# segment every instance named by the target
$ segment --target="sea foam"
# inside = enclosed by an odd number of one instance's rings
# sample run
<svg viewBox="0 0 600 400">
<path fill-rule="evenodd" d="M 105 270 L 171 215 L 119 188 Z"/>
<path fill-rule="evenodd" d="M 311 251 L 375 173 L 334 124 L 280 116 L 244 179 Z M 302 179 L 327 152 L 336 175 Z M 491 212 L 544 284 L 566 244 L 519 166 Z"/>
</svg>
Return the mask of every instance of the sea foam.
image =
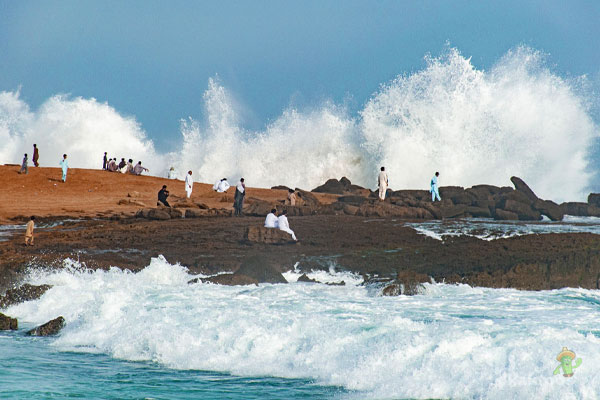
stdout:
<svg viewBox="0 0 600 400">
<path fill-rule="evenodd" d="M 589 161 L 600 155 L 590 153 L 600 131 L 591 109 L 597 101 L 591 91 L 583 90 L 585 78 L 564 79 L 546 66 L 544 54 L 526 47 L 518 47 L 505 55 L 487 71 L 478 69 L 455 49 L 449 49 L 439 57 L 426 57 L 426 65 L 422 70 L 400 76 L 380 87 L 357 114 L 350 113 L 345 107 L 328 102 L 309 110 L 287 109 L 260 131 L 247 131 L 236 108 L 236 100 L 217 79 L 210 79 L 203 97 L 206 120 L 183 119 L 181 123 L 181 147 L 172 152 L 157 149 L 134 118 L 122 115 L 107 103 L 64 95 L 53 96 L 38 109 L 32 111 L 17 92 L 0 92 L 0 163 L 18 163 L 34 142 L 40 146 L 42 166 L 56 166 L 62 153 L 69 153 L 72 167 L 99 168 L 104 150 L 111 156 L 142 160 L 154 175 L 165 176 L 169 167 L 174 165 L 180 177 L 190 168 L 198 181 L 212 182 L 227 175 L 232 181 L 244 175 L 249 185 L 263 187 L 281 184 L 310 189 L 333 177 L 346 176 L 356 183 L 373 189 L 379 167 L 384 164 L 388 168 L 391 188 L 426 188 L 435 170 L 441 171 L 441 184 L 467 186 L 483 183 L 507 185 L 509 176 L 519 175 L 542 197 L 558 201 L 583 199 L 592 177 Z"/>
<path fill-rule="evenodd" d="M 71 260 L 65 270 L 31 273 L 30 282 L 54 285 L 41 299 L 16 305 L 6 311 L 26 328 L 63 314 L 68 323 L 61 334 L 50 342 L 59 351 L 100 352 L 119 359 L 152 361 L 174 369 L 222 371 L 244 376 L 270 376 L 313 379 L 317 384 L 342 386 L 356 392 L 358 398 L 595 398 L 600 391 L 600 333 L 597 328 L 600 298 L 597 291 L 577 289 L 532 292 L 503 289 L 474 288 L 464 285 L 426 284 L 424 294 L 415 296 L 383 297 L 375 295 L 346 273 L 331 271 L 329 279 L 350 281 L 346 287 L 307 283 L 230 287 L 205 283 L 186 284 L 192 277 L 185 268 L 158 257 L 139 273 L 124 272 L 116 268 L 106 271 L 89 271 Z M 552 374 L 558 363 L 555 358 L 564 345 L 573 350 L 584 360 L 572 379 Z"/>
</svg>

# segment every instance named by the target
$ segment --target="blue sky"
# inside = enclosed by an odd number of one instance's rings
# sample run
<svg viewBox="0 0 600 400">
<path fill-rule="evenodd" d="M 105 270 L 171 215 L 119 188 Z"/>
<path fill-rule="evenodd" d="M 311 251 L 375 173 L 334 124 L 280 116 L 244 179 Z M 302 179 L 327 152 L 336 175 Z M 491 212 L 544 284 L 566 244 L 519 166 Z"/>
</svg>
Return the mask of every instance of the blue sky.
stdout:
<svg viewBox="0 0 600 400">
<path fill-rule="evenodd" d="M 123 114 L 135 116 L 149 136 L 167 150 L 180 140 L 179 119 L 189 117 L 202 118 L 202 97 L 208 78 L 216 76 L 247 109 L 243 126 L 249 129 L 260 129 L 287 107 L 310 108 L 326 100 L 347 104 L 352 112 L 359 109 L 379 86 L 398 75 L 422 69 L 425 54 L 439 55 L 448 43 L 457 48 L 479 68 L 487 69 L 510 49 L 523 43 L 547 54 L 552 69 L 564 76 L 587 74 L 593 80 L 600 80 L 600 1 L 352 1 L 128 1 L 21 1 L 0 0 L 0 90 L 15 90 L 21 87 L 21 95 L 34 109 L 53 94 L 64 93 L 106 101 Z"/>
</svg>

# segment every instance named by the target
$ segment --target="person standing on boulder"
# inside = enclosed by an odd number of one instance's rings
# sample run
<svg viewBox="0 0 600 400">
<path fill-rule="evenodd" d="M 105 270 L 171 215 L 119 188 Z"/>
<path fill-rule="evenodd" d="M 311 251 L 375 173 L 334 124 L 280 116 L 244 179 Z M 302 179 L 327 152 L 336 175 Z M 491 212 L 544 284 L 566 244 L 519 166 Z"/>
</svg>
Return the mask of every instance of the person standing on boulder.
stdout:
<svg viewBox="0 0 600 400">
<path fill-rule="evenodd" d="M 36 144 L 33 144 L 33 156 L 32 160 L 34 164 L 35 167 L 39 167 L 39 163 L 38 162 L 39 158 L 39 154 L 38 149 Z"/>
<path fill-rule="evenodd" d="M 61 162 L 59 163 L 62 169 L 62 180 L 64 184 L 66 182 L 66 180 L 68 169 L 67 154 L 63 154 L 63 160 L 59 161 Z"/>
<path fill-rule="evenodd" d="M 430 185 L 431 183 L 431 191 L 430 189 L 432 196 L 432 202 L 435 202 L 436 197 L 438 201 L 442 201 L 439 194 L 439 190 L 438 183 L 439 172 L 435 172 L 435 174 L 431 180 Z"/>
<path fill-rule="evenodd" d="M 234 211 L 235 209 L 234 215 L 237 216 L 242 216 L 242 212 L 244 199 L 246 193 L 245 192 L 245 187 L 244 178 L 241 178 L 237 185 L 236 186 L 236 190 L 234 196 Z"/>
<path fill-rule="evenodd" d="M 380 172 L 378 178 L 379 193 L 379 197 L 380 201 L 384 201 L 385 199 L 386 192 L 388 187 L 388 176 L 386 172 L 385 171 L 385 167 L 381 167 Z"/>
<path fill-rule="evenodd" d="M 25 239 L 25 245 L 28 246 L 33 246 L 33 236 L 34 226 L 35 216 L 31 216 L 31 217 L 26 226 Z"/>
<path fill-rule="evenodd" d="M 187 198 L 190 198 L 192 193 L 193 185 L 192 171 L 190 170 L 186 176 L 185 181 L 185 189 Z"/>
</svg>

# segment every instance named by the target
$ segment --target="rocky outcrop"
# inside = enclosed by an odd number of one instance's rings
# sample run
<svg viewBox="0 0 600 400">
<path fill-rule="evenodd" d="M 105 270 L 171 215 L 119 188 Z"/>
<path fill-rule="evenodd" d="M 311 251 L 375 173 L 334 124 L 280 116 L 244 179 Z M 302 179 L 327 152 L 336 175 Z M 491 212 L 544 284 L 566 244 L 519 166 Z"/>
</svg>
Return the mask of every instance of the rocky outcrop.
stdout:
<svg viewBox="0 0 600 400">
<path fill-rule="evenodd" d="M 343 176 L 340 180 L 335 179 L 331 179 L 327 180 L 324 184 L 313 189 L 311 192 L 322 193 L 337 194 L 358 193 L 366 196 L 369 192 L 369 190 L 364 188 L 357 185 L 353 185 L 349 179 Z"/>
<path fill-rule="evenodd" d="M 0 314 L 0 331 L 5 330 L 17 330 L 18 328 L 18 322 L 16 318 L 12 318 L 1 313 Z"/>
<path fill-rule="evenodd" d="M 5 296 L 0 297 L 0 309 L 8 307 L 12 305 L 27 301 L 36 300 L 40 298 L 44 293 L 52 287 L 51 285 L 38 285 L 24 284 L 16 288 L 8 289 L 4 295 Z"/>
<path fill-rule="evenodd" d="M 65 325 L 64 317 L 60 316 L 46 323 L 26 332 L 27 335 L 34 336 L 50 336 L 58 334 Z"/>
<path fill-rule="evenodd" d="M 420 294 L 424 290 L 423 283 L 430 282 L 430 276 L 412 271 L 407 270 L 399 272 L 395 280 L 392 281 L 385 285 L 381 292 L 383 296 L 413 295 Z"/>
<path fill-rule="evenodd" d="M 208 282 L 221 285 L 233 286 L 246 285 L 255 285 L 259 283 L 258 280 L 244 275 L 236 274 L 222 274 L 214 276 L 208 278 L 200 279 L 201 281 Z M 194 280 L 187 283 L 197 283 L 199 280 Z"/>
<path fill-rule="evenodd" d="M 130 198 L 126 198 L 118 201 L 117 205 L 132 205 L 140 207 L 146 207 L 146 204 L 138 200 L 137 200 Z"/>
<path fill-rule="evenodd" d="M 318 283 L 318 281 L 314 279 L 309 278 L 304 272 L 297 280 L 297 282 L 315 283 Z"/>
<path fill-rule="evenodd" d="M 525 195 L 529 200 L 532 203 L 538 200 L 539 199 L 537 196 L 525 182 L 520 178 L 514 176 L 510 178 L 511 181 L 515 187 L 516 191 L 517 191 Z"/>
<path fill-rule="evenodd" d="M 254 279 L 261 283 L 287 283 L 287 281 L 276 267 L 266 258 L 260 255 L 259 255 L 249 257 L 243 261 L 239 269 L 233 274 L 238 276 L 243 275 Z"/>
<path fill-rule="evenodd" d="M 260 226 L 250 226 L 245 229 L 244 236 L 244 240 L 248 242 L 268 244 L 295 244 L 290 234 L 279 229 L 275 228 L 267 228 Z"/>
</svg>

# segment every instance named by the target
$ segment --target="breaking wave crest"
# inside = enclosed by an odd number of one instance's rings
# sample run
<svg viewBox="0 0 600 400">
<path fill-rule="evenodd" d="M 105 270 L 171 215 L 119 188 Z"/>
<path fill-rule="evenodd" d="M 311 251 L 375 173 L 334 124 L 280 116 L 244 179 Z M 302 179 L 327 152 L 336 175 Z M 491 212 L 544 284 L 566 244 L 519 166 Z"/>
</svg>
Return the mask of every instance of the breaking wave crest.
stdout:
<svg viewBox="0 0 600 400">
<path fill-rule="evenodd" d="M 401 76 L 382 86 L 355 116 L 343 107 L 329 102 L 309 111 L 287 109 L 261 131 L 249 131 L 244 128 L 233 98 L 218 80 L 210 79 L 203 97 L 207 120 L 184 119 L 181 123 L 182 146 L 177 152 L 158 151 L 134 118 L 122 116 L 108 104 L 89 99 L 54 96 L 33 112 L 17 92 L 0 92 L 0 139 L 5 143 L 0 150 L 0 162 L 17 162 L 35 141 L 43 149 L 41 165 L 55 166 L 62 152 L 69 153 L 74 167 L 98 168 L 102 152 L 143 160 L 155 175 L 164 176 L 169 166 L 175 166 L 180 176 L 190 168 L 198 181 L 211 182 L 224 176 L 234 179 L 244 175 L 250 185 L 266 187 L 281 184 L 311 189 L 329 178 L 346 176 L 359 185 L 374 187 L 376 172 L 381 164 L 388 168 L 392 188 L 426 188 L 433 171 L 440 170 L 442 184 L 468 186 L 481 183 L 507 185 L 509 176 L 520 175 L 542 197 L 559 201 L 581 199 L 591 183 L 590 153 L 600 129 L 592 117 L 593 96 L 583 89 L 586 78 L 564 79 L 546 67 L 543 54 L 529 48 L 521 47 L 509 52 L 488 71 L 479 70 L 455 48 L 438 57 L 426 57 L 426 67 L 420 71 Z"/>
</svg>

